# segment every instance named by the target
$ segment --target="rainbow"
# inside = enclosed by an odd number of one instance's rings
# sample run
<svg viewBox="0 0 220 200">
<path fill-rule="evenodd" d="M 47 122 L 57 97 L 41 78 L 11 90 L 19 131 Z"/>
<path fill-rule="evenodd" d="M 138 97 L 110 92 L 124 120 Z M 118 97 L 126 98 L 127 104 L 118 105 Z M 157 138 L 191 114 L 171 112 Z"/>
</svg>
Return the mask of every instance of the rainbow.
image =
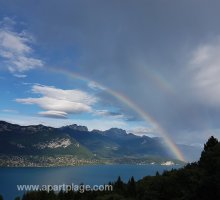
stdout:
<svg viewBox="0 0 220 200">
<path fill-rule="evenodd" d="M 133 102 L 127 97 L 121 93 L 119 93 L 109 88 L 108 88 L 101 84 L 88 78 L 74 72 L 72 72 L 62 68 L 48 68 L 48 66 L 46 70 L 47 70 L 67 76 L 75 79 L 79 79 L 86 82 L 90 83 L 91 82 L 98 86 L 100 88 L 114 97 L 134 111 L 148 124 L 150 122 L 153 127 L 157 130 L 160 135 L 164 140 L 167 147 L 175 156 L 178 159 L 185 162 L 185 160 L 184 156 L 173 141 L 171 137 L 168 134 L 154 118 L 149 114 L 141 109 L 138 105 Z M 161 79 L 156 79 L 156 81 L 160 80 Z M 161 85 L 161 80 L 160 83 Z"/>
</svg>

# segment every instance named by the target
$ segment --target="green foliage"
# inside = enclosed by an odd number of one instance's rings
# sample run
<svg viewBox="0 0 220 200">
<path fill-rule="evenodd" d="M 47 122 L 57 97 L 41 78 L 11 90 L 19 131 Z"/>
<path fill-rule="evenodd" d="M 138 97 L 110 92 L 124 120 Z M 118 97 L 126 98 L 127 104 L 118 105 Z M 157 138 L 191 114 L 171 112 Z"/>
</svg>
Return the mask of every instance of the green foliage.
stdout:
<svg viewBox="0 0 220 200">
<path fill-rule="evenodd" d="M 119 163 L 139 163 L 137 162 L 146 163 L 157 162 L 157 157 L 159 156 L 158 162 L 163 162 L 162 157 L 170 160 L 170 156 L 166 152 L 163 145 L 161 145 L 161 141 L 148 137 L 141 137 L 131 134 L 127 134 L 124 130 L 113 128 L 106 131 L 100 131 L 96 130 L 90 131 L 85 127 L 74 125 L 58 128 L 54 128 L 41 125 L 27 126 L 21 126 L 2 121 L 0 121 L 0 154 L 7 156 L 13 155 L 14 156 L 47 156 L 70 155 L 85 159 L 93 159 L 95 154 L 95 159 L 100 158 Z M 64 148 L 62 146 L 54 148 L 48 145 L 62 140 L 71 142 L 71 144 Z"/>
<path fill-rule="evenodd" d="M 220 154 L 220 144 L 217 139 L 216 139 L 213 137 L 212 136 L 204 146 L 204 149 L 201 155 L 199 162 L 200 167 L 204 169 L 206 172 L 207 173 L 211 174 L 216 173 L 219 171 L 220 165 L 220 158 L 219 160 Z"/>
<path fill-rule="evenodd" d="M 207 142 L 204 146 L 204 152 L 206 152 L 213 149 L 215 146 L 216 145 L 218 144 L 218 140 L 212 136 L 211 136 Z"/>
<path fill-rule="evenodd" d="M 3 200 L 3 196 L 1 194 L 0 196 L 0 200 Z"/>
<path fill-rule="evenodd" d="M 220 199 L 220 143 L 212 136 L 205 145 L 199 162 L 187 164 L 184 168 L 177 170 L 165 171 L 161 174 L 157 173 L 156 176 L 146 176 L 141 180 L 136 182 L 133 177 L 126 183 L 122 182 L 120 175 L 116 182 L 112 183 L 114 190 L 112 191 L 102 191 L 80 193 L 78 192 L 65 192 L 61 191 L 57 194 L 50 192 L 51 193 L 43 192 L 31 192 L 24 195 L 22 200 L 125 200 L 123 199 L 130 200 L 215 200 Z M 1 196 L 0 200 L 2 200 Z"/>
<path fill-rule="evenodd" d="M 136 196 L 136 183 L 133 176 L 132 176 L 130 180 L 128 181 L 127 188 L 127 192 L 129 196 L 134 197 Z"/>
</svg>

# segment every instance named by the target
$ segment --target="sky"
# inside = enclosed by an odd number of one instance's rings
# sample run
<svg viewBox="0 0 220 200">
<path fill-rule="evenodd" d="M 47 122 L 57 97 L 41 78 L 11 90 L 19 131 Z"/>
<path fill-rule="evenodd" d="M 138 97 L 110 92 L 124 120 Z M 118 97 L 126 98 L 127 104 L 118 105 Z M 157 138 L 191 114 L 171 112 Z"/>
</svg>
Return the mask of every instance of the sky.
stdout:
<svg viewBox="0 0 220 200">
<path fill-rule="evenodd" d="M 27 125 L 39 123 L 57 127 L 74 123 L 88 126 L 89 130 L 96 129 L 104 130 L 114 127 L 122 128 L 130 132 L 141 135 L 160 136 L 159 132 L 162 130 L 177 143 L 200 146 L 212 135 L 219 138 L 220 128 L 220 29 L 219 22 L 220 14 L 219 10 L 220 2 L 216 0 L 187 0 L 183 1 L 169 0 L 122 0 L 118 1 L 96 0 L 91 1 L 87 0 L 64 1 L 52 0 L 43 1 L 23 0 L 17 2 L 9 0 L 0 0 L 0 119 L 15 123 Z"/>
</svg>

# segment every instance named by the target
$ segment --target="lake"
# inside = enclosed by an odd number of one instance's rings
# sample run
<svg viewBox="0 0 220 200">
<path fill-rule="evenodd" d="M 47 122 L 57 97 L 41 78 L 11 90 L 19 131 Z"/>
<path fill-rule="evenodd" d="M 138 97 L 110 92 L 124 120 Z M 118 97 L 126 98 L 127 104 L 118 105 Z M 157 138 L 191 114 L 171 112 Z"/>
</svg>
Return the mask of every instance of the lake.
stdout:
<svg viewBox="0 0 220 200">
<path fill-rule="evenodd" d="M 156 171 L 162 172 L 164 170 L 170 170 L 173 168 L 178 168 L 181 166 L 170 166 L 152 165 L 148 165 L 89 165 L 85 166 L 63 167 L 41 168 L 0 168 L 0 194 L 2 194 L 5 200 L 13 200 L 15 196 L 22 196 L 22 192 L 17 191 L 17 185 L 33 184 L 42 185 L 51 185 L 72 184 L 70 183 L 78 184 L 82 183 L 92 185 L 106 184 L 110 181 L 116 181 L 119 175 L 123 181 L 127 182 L 130 177 L 134 176 L 135 180 L 138 180 L 142 178 L 147 175 L 155 175 Z"/>
</svg>

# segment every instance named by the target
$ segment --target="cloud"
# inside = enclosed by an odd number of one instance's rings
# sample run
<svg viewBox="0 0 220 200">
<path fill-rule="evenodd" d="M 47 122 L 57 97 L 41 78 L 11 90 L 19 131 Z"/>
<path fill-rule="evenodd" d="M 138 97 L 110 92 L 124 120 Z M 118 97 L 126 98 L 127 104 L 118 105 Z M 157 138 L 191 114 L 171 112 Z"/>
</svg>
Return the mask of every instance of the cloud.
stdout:
<svg viewBox="0 0 220 200">
<path fill-rule="evenodd" d="M 94 113 L 94 115 L 106 117 L 109 117 L 117 119 L 126 119 L 126 118 L 123 114 L 119 112 L 115 112 L 107 110 L 95 110 Z"/>
<path fill-rule="evenodd" d="M 106 88 L 97 83 L 93 81 L 91 81 L 88 83 L 88 87 L 94 90 L 106 90 Z"/>
<path fill-rule="evenodd" d="M 93 111 L 92 106 L 99 100 L 92 95 L 91 95 L 83 91 L 77 90 L 65 90 L 57 88 L 50 86 L 38 85 L 34 85 L 32 88 L 32 92 L 38 94 L 42 95 L 42 97 L 36 98 L 28 98 L 16 99 L 16 102 L 26 104 L 35 104 L 37 105 L 45 111 L 39 112 L 40 115 L 49 117 L 62 118 L 67 118 L 68 115 L 71 114 L 85 113 L 89 113 Z"/>
<path fill-rule="evenodd" d="M 97 102 L 97 98 L 83 91 L 75 89 L 76 90 L 65 90 L 49 86 L 39 85 L 34 85 L 32 89 L 32 90 L 34 93 L 38 93 L 50 98 L 52 98 L 60 100 L 66 100 L 68 101 L 82 103 L 87 105 L 91 105 Z"/>
<path fill-rule="evenodd" d="M 12 19 L 8 18 L 4 18 L 0 23 L 0 55 L 3 59 L 6 65 L 10 72 L 14 73 L 19 72 L 19 73 L 33 69 L 38 68 L 43 66 L 43 61 L 39 59 L 32 57 L 33 51 L 32 47 L 31 49 L 31 44 L 33 43 L 33 39 L 32 35 L 24 31 L 20 33 L 19 33 L 13 30 L 15 24 L 16 24 Z"/>
<path fill-rule="evenodd" d="M 200 136 L 200 131 L 219 127 L 220 110 L 216 108 L 219 104 L 218 81 L 216 77 L 218 73 L 217 65 L 207 65 L 207 63 L 218 63 L 218 40 L 211 42 L 204 42 L 220 34 L 219 20 L 220 16 L 219 8 L 220 1 L 209 2 L 204 0 L 199 1 L 181 1 L 169 0 L 165 4 L 163 0 L 153 1 L 135 1 L 131 0 L 123 1 L 66 1 L 50 0 L 38 2 L 38 6 L 33 10 L 33 1 L 21 1 L 17 6 L 11 0 L 7 0 L 0 6 L 8 13 L 13 13 L 25 19 L 40 42 L 48 52 L 52 52 L 53 64 L 62 66 L 71 72 L 79 69 L 81 75 L 98 82 L 130 99 L 136 105 L 155 119 L 168 133 L 172 138 L 187 142 L 184 132 L 190 133 L 186 137 L 192 141 L 196 135 Z M 102 94 L 102 98 L 111 105 L 117 106 L 125 113 L 140 119 L 132 110 L 108 95 Z M 90 84 L 91 88 L 96 88 L 95 84 Z M 57 4 L 51 10 L 51 4 Z M 189 55 L 193 49 L 194 55 Z"/>
<path fill-rule="evenodd" d="M 193 53 L 192 58 L 190 61 L 190 70 L 192 74 L 192 82 L 196 92 L 201 102 L 205 103 L 210 105 L 219 107 L 220 105 L 220 78 L 219 80 L 220 74 L 220 37 L 217 37 L 212 41 L 205 44 L 199 46 Z"/>
<path fill-rule="evenodd" d="M 148 127 L 136 127 L 132 129 L 127 132 L 132 133 L 133 133 L 133 134 L 141 136 L 145 135 L 151 137 L 155 137 L 159 134 L 156 133 L 156 130 L 153 129 Z"/>
<path fill-rule="evenodd" d="M 9 109 L 4 109 L 1 111 L 8 113 L 18 113 L 18 111 L 17 110 Z"/>
<path fill-rule="evenodd" d="M 55 118 L 65 118 L 63 119 L 67 118 L 67 113 L 66 112 L 58 111 L 44 111 L 37 113 L 41 115 L 41 116 Z"/>
<path fill-rule="evenodd" d="M 20 78 L 26 78 L 28 76 L 24 74 L 13 74 L 15 77 Z"/>
</svg>

